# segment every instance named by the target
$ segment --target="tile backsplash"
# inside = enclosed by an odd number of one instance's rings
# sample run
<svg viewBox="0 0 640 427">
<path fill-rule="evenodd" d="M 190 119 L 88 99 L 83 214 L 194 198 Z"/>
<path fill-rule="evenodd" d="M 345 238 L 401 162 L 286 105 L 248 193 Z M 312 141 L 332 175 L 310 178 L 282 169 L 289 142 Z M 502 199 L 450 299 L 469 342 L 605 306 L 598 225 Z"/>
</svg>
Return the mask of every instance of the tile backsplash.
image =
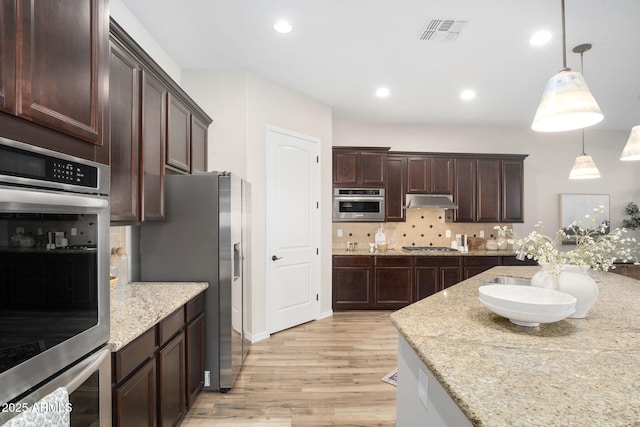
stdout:
<svg viewBox="0 0 640 427">
<path fill-rule="evenodd" d="M 114 250 L 119 247 L 126 247 L 126 226 L 119 226 L 117 227 L 110 227 L 110 252 Z"/>
<path fill-rule="evenodd" d="M 511 226 L 511 224 L 488 223 L 446 223 L 444 209 L 409 209 L 407 213 L 406 222 L 393 222 L 379 223 L 333 222 L 333 236 L 332 240 L 334 248 L 346 248 L 346 242 L 357 242 L 359 250 L 367 250 L 368 244 L 374 242 L 377 229 L 383 225 L 386 240 L 389 244 L 390 249 L 405 246 L 440 246 L 449 247 L 457 234 L 466 234 L 470 236 L 480 237 L 480 232 L 484 231 L 484 238 L 489 239 L 497 237 L 497 230 L 493 229 L 497 225 L 506 225 Z M 448 229 L 451 233 L 451 237 L 445 237 Z M 342 230 L 342 237 L 338 237 L 338 230 Z"/>
</svg>

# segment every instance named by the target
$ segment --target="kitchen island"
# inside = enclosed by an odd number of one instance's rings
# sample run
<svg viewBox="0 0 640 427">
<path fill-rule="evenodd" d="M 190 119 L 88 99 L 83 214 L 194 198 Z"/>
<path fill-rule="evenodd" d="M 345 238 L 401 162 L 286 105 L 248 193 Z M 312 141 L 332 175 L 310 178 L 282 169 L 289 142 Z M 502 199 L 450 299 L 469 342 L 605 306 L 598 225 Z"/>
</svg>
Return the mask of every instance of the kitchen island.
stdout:
<svg viewBox="0 0 640 427">
<path fill-rule="evenodd" d="M 499 276 L 530 278 L 540 267 L 514 267 L 502 266 L 486 271 L 393 313 L 390 318 L 401 334 L 399 342 L 397 426 L 430 425 L 520 426 L 627 426 L 640 424 L 640 282 L 624 276 L 599 272 L 591 273 L 601 289 L 598 300 L 585 319 L 569 319 L 532 328 L 518 326 L 488 310 L 478 300 L 478 287 Z M 425 399 L 419 397 L 419 388 L 424 391 Z"/>
</svg>

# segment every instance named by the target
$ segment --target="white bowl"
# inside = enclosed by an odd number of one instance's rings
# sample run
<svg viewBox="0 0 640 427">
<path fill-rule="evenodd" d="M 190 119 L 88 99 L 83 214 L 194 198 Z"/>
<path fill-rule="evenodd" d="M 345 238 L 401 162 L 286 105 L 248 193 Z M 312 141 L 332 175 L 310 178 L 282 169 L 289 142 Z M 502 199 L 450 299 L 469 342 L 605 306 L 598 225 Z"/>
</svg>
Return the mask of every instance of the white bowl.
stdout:
<svg viewBox="0 0 640 427">
<path fill-rule="evenodd" d="M 486 285 L 479 288 L 479 301 L 496 314 L 508 318 L 512 323 L 522 326 L 536 327 L 541 323 L 552 323 L 562 320 L 575 312 L 576 298 L 563 292 L 544 288 L 516 285 Z"/>
<path fill-rule="evenodd" d="M 497 250 L 499 247 L 499 245 L 497 241 L 495 240 L 487 240 L 485 244 L 485 248 L 488 250 Z"/>
</svg>

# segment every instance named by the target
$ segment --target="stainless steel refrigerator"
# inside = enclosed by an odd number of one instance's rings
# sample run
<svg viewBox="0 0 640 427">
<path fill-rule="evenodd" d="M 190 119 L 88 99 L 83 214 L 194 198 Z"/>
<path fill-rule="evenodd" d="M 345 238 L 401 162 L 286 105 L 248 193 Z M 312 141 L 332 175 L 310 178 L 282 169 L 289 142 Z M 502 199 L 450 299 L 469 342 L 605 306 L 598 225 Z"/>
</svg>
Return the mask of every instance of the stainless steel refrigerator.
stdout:
<svg viewBox="0 0 640 427">
<path fill-rule="evenodd" d="M 165 180 L 165 222 L 143 224 L 140 229 L 140 273 L 142 281 L 205 281 L 210 284 L 206 292 L 206 315 L 204 379 L 204 389 L 226 392 L 233 386 L 249 348 L 245 333 L 248 318 L 249 266 L 249 214 L 250 186 L 237 176 L 226 172 L 211 172 L 192 175 L 166 175 Z"/>
</svg>

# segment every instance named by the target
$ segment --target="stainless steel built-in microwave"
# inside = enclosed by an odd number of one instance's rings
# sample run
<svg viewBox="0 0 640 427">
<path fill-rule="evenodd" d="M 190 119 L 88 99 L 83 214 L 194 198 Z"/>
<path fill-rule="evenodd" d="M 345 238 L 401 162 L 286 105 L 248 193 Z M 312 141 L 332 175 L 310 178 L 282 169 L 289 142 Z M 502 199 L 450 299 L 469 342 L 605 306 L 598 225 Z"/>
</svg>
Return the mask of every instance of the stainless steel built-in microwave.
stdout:
<svg viewBox="0 0 640 427">
<path fill-rule="evenodd" d="M 333 198 L 333 222 L 353 222 L 357 221 L 366 222 L 383 222 L 385 219 L 385 190 L 380 188 L 335 188 Z"/>
</svg>

